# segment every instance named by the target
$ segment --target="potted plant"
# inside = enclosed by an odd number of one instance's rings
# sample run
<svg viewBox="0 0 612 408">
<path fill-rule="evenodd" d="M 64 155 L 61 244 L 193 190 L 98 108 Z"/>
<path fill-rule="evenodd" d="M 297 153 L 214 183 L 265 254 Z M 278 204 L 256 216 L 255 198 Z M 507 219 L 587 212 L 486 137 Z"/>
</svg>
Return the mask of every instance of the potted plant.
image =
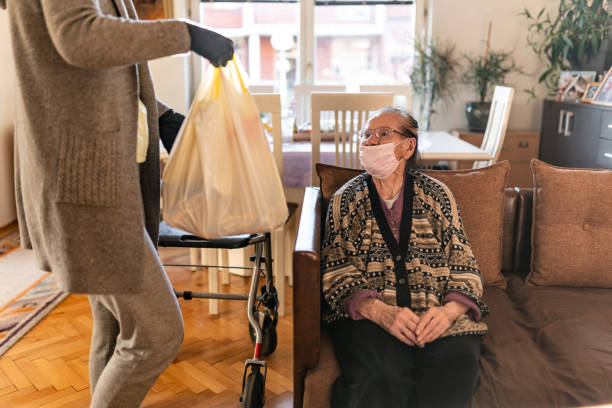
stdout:
<svg viewBox="0 0 612 408">
<path fill-rule="evenodd" d="M 456 82 L 458 59 L 457 59 L 454 45 L 449 43 L 443 44 L 438 44 L 434 41 L 428 41 L 417 38 L 415 41 L 415 59 L 414 64 L 410 73 L 410 77 L 414 93 L 419 96 L 420 107 L 419 116 L 420 128 L 426 131 L 430 129 L 432 115 L 435 114 L 434 108 L 439 101 L 453 98 L 454 87 Z"/>
<path fill-rule="evenodd" d="M 589 70 L 602 71 L 610 65 L 610 52 L 605 55 L 599 53 L 604 43 L 609 50 L 612 46 L 608 33 L 611 23 L 610 14 L 607 9 L 607 0 L 560 0 L 557 16 L 553 18 L 542 8 L 537 14 L 533 14 L 526 8 L 521 14 L 527 18 L 530 23 L 528 30 L 527 41 L 529 45 L 536 54 L 547 61 L 548 66 L 538 79 L 538 83 L 544 83 L 553 95 L 557 88 L 559 76 L 562 70 Z M 533 90 L 527 92 L 535 96 Z"/>
<path fill-rule="evenodd" d="M 486 100 L 490 97 L 495 85 L 504 84 L 505 76 L 512 72 L 522 72 L 520 68 L 516 65 L 510 53 L 502 52 L 488 51 L 488 46 L 484 58 L 475 56 L 465 55 L 467 67 L 461 78 L 462 83 L 470 86 L 479 96 L 479 101 L 475 102 L 467 102 L 466 109 L 469 130 L 475 132 L 484 132 L 486 128 L 491 102 Z"/>
</svg>

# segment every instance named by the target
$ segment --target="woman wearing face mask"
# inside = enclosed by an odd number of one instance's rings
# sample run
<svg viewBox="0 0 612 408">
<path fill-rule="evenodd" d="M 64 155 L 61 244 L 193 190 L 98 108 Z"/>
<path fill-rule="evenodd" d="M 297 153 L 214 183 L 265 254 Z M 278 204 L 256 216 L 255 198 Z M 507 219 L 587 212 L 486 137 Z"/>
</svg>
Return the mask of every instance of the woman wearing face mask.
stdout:
<svg viewBox="0 0 612 408">
<path fill-rule="evenodd" d="M 480 338 L 488 329 L 479 319 L 489 313 L 482 299 L 482 283 L 479 269 L 466 236 L 454 197 L 444 184 L 414 169 L 418 142 L 418 124 L 410 115 L 398 109 L 386 108 L 373 114 L 361 133 L 360 160 L 367 173 L 355 177 L 336 192 L 329 202 L 322 248 L 322 283 L 326 306 L 324 320 L 328 327 L 341 373 L 332 386 L 331 407 L 467 407 L 479 383 Z"/>
</svg>

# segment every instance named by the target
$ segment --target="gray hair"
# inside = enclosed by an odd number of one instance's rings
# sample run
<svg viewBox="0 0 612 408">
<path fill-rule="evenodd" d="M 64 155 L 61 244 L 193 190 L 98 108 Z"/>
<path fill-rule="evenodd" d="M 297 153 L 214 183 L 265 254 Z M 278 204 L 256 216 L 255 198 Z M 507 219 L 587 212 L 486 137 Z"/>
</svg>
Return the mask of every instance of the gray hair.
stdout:
<svg viewBox="0 0 612 408">
<path fill-rule="evenodd" d="M 384 107 L 372 113 L 367 121 L 374 117 L 383 114 L 392 114 L 400 116 L 402 120 L 400 124 L 400 132 L 407 138 L 414 138 L 416 143 L 415 146 L 415 150 L 412 156 L 407 161 L 407 167 L 411 169 L 417 168 L 418 154 L 418 121 L 408 112 L 402 109 L 394 107 Z"/>
</svg>

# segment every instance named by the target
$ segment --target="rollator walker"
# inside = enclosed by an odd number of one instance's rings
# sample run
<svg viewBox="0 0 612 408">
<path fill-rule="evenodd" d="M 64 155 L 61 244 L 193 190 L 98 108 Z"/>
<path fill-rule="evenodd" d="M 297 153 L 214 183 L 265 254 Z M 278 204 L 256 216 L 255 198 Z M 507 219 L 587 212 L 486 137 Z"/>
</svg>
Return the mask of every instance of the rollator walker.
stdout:
<svg viewBox="0 0 612 408">
<path fill-rule="evenodd" d="M 255 254 L 250 258 L 253 263 L 248 295 L 183 291 L 175 291 L 176 296 L 188 300 L 195 298 L 233 300 L 247 301 L 247 312 L 250 336 L 255 345 L 253 358 L 245 360 L 242 384 L 241 404 L 242 408 L 263 408 L 265 400 L 265 385 L 267 373 L 266 362 L 261 358 L 273 353 L 277 345 L 276 327 L 278 319 L 278 299 L 276 289 L 273 285 L 273 276 L 271 250 L 271 233 L 237 235 L 207 240 L 170 226 L 163 221 L 160 225 L 159 238 L 159 246 L 166 247 L 231 249 L 238 249 L 253 245 Z M 203 267 L 252 269 L 248 267 L 242 267 L 219 265 L 164 264 L 164 266 Z M 257 291 L 260 275 L 266 280 L 258 295 Z"/>
<path fill-rule="evenodd" d="M 274 352 L 277 345 L 276 325 L 278 320 L 278 297 L 273 282 L 271 232 L 231 236 L 207 240 L 170 226 L 163 221 L 160 226 L 159 239 L 159 246 L 166 247 L 237 249 L 253 245 L 255 254 L 251 259 L 253 264 L 249 291 L 248 295 L 194 292 L 190 291 L 175 291 L 176 295 L 187 300 L 195 298 L 237 300 L 248 301 L 247 313 L 251 338 L 255 346 L 253 358 L 246 360 L 243 375 L 241 401 L 243 408 L 263 408 L 265 400 L 265 384 L 267 372 L 266 362 L 261 358 Z M 221 69 L 231 70 L 229 78 L 233 85 L 226 89 L 226 97 L 231 96 L 231 101 L 237 101 L 246 106 L 256 102 L 258 120 L 261 112 L 272 115 L 272 131 L 275 167 L 270 166 L 269 171 L 279 171 L 279 184 L 282 180 L 282 146 L 281 105 L 279 94 L 249 95 L 236 60 L 225 68 L 215 68 L 213 79 L 217 87 L 225 82 L 219 80 Z M 216 100 L 217 95 L 208 95 L 209 88 L 201 87 L 195 100 Z M 230 268 L 226 265 L 182 265 L 170 264 L 164 266 L 176 266 Z M 262 274 L 265 281 L 260 293 L 257 293 L 259 279 Z M 269 149 L 268 142 L 263 137 L 261 151 Z M 239 85 L 241 91 L 237 93 L 229 92 Z M 252 269 L 248 267 L 241 267 L 245 269 Z"/>
</svg>

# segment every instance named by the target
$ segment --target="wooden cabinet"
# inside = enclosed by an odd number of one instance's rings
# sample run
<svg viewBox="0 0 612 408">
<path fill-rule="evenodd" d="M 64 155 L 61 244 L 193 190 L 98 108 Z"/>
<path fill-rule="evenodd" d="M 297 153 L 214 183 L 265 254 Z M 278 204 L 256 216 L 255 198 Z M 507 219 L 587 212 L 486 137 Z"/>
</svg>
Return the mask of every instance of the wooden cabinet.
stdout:
<svg viewBox="0 0 612 408">
<path fill-rule="evenodd" d="M 543 108 L 540 151 L 539 156 L 541 160 L 554 165 L 567 167 L 590 168 L 612 168 L 612 108 L 599 105 L 583 104 L 545 100 Z"/>
<path fill-rule="evenodd" d="M 531 159 L 538 157 L 540 133 L 536 131 L 522 130 L 507 131 L 500 155 L 499 160 L 507 160 L 511 162 L 511 169 L 508 181 L 508 187 L 531 187 L 533 183 L 529 164 Z M 483 133 L 470 132 L 466 130 L 453 130 L 451 133 L 476 146 L 480 147 L 484 136 Z M 457 169 L 463 169 L 472 168 L 473 162 L 468 162 L 464 161 L 457 164 Z"/>
</svg>

